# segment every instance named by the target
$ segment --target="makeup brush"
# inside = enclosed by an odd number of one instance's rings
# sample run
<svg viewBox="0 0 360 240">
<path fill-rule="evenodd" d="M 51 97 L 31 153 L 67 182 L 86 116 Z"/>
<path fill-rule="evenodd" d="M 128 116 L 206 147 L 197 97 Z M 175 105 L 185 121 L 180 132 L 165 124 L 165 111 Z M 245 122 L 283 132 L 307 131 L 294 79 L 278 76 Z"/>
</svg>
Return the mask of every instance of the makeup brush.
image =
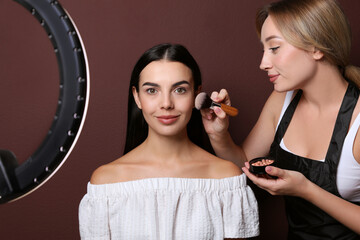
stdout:
<svg viewBox="0 0 360 240">
<path fill-rule="evenodd" d="M 214 106 L 219 107 L 226 113 L 230 116 L 235 116 L 238 114 L 238 110 L 235 108 L 221 103 L 217 103 L 211 100 L 211 98 L 204 92 L 202 92 L 198 94 L 195 99 L 195 108 L 199 110 L 201 109 L 208 108 L 213 109 Z"/>
</svg>

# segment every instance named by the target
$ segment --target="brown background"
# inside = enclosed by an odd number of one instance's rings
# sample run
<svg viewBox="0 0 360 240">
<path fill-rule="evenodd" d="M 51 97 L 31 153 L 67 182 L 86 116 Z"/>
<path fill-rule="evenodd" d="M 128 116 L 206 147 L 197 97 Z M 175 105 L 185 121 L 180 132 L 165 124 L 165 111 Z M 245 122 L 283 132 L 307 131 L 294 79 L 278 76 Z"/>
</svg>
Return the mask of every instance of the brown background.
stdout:
<svg viewBox="0 0 360 240">
<path fill-rule="evenodd" d="M 203 89 L 208 92 L 225 88 L 229 90 L 233 105 L 240 109 L 240 115 L 230 120 L 233 139 L 240 144 L 253 126 L 272 87 L 265 74 L 258 68 L 263 50 L 254 30 L 254 16 L 257 8 L 271 1 L 267 0 L 183 0 L 179 1 L 119 0 L 60 0 L 61 4 L 69 13 L 75 22 L 82 36 L 87 51 L 91 76 L 90 103 L 85 124 L 76 147 L 61 169 L 40 189 L 20 200 L 0 206 L 0 239 L 79 239 L 77 211 L 79 202 L 86 191 L 86 185 L 93 170 L 99 166 L 120 157 L 123 149 L 126 124 L 127 89 L 132 68 L 139 56 L 147 49 L 156 44 L 165 42 L 180 43 L 186 46 L 197 60 L 203 73 Z M 55 55 L 44 31 L 35 18 L 21 6 L 12 1 L 0 0 L 0 148 L 12 150 L 16 155 L 20 163 L 26 160 L 36 149 L 44 138 L 49 128 L 56 110 L 59 84 L 58 69 Z M 286 224 L 281 198 L 271 197 L 255 189 L 260 204 L 261 236 L 257 239 L 284 239 L 286 234 Z M 353 33 L 353 42 L 352 63 L 360 66 L 360 31 L 359 20 L 360 0 L 340 0 L 342 5 L 351 22 Z"/>
</svg>

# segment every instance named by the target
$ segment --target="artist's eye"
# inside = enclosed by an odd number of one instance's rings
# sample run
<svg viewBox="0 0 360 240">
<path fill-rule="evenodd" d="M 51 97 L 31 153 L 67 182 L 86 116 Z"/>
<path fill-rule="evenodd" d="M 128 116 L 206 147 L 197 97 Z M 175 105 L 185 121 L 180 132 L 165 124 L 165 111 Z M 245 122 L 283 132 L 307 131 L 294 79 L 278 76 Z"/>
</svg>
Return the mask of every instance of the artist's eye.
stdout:
<svg viewBox="0 0 360 240">
<path fill-rule="evenodd" d="M 157 90 L 154 88 L 150 88 L 146 89 L 146 91 L 147 93 L 152 95 L 157 93 Z"/>
<path fill-rule="evenodd" d="M 280 47 L 278 45 L 277 47 L 269 48 L 272 53 L 276 53 L 277 51 Z"/>
<path fill-rule="evenodd" d="M 180 88 L 176 88 L 175 91 L 176 93 L 180 94 L 184 94 L 186 91 L 186 89 L 182 87 L 178 87 Z"/>
</svg>

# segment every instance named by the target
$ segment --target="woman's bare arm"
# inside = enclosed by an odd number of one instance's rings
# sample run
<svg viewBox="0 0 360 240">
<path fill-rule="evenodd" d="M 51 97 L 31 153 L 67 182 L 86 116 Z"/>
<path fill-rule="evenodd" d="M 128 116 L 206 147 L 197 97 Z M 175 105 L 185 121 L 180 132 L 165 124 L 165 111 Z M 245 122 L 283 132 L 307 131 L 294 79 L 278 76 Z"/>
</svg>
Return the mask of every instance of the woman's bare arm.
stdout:
<svg viewBox="0 0 360 240">
<path fill-rule="evenodd" d="M 279 93 L 273 92 L 268 99 L 264 106 L 257 122 L 244 142 L 241 146 L 235 144 L 228 130 L 228 116 L 220 108 L 216 108 L 213 110 L 202 110 L 203 120 L 204 126 L 215 152 L 217 156 L 224 159 L 231 160 L 239 166 L 243 166 L 244 162 L 256 157 L 265 156 L 267 155 L 274 137 L 276 126 L 282 107 L 285 97 L 285 93 Z M 224 103 L 230 105 L 230 99 L 226 90 L 222 89 L 219 93 L 215 92 L 210 97 L 215 101 Z"/>
</svg>

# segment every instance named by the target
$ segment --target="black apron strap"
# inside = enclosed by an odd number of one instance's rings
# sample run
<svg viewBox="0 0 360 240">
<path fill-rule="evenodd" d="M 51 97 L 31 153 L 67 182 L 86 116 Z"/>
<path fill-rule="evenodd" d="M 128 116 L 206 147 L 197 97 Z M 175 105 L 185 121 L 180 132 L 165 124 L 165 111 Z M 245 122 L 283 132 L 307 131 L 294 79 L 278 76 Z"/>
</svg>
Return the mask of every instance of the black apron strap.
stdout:
<svg viewBox="0 0 360 240">
<path fill-rule="evenodd" d="M 336 186 L 337 167 L 339 162 L 342 150 L 343 144 L 349 129 L 354 109 L 356 105 L 359 96 L 359 92 L 353 84 L 349 83 L 347 90 L 344 97 L 339 111 L 334 129 L 328 150 L 325 160 L 328 163 L 330 172 L 332 173 L 329 180 L 334 183 L 334 186 Z M 337 196 L 339 194 L 336 187 Z"/>
</svg>

